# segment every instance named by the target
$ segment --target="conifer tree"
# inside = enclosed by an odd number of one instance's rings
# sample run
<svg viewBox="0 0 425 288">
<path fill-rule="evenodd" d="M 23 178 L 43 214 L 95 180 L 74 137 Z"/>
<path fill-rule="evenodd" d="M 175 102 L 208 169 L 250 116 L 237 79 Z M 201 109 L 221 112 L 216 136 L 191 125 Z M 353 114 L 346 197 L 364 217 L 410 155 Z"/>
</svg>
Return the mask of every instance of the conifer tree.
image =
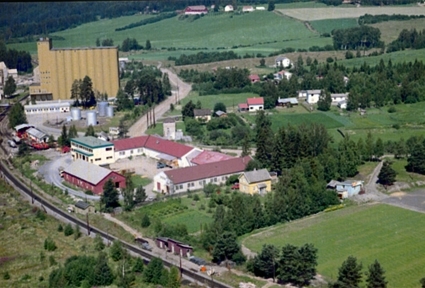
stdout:
<svg viewBox="0 0 425 288">
<path fill-rule="evenodd" d="M 387 286 L 387 282 L 384 276 L 385 272 L 378 261 L 376 259 L 375 262 L 369 266 L 369 270 L 368 270 L 366 282 L 367 284 L 367 288 L 386 288 Z"/>
</svg>

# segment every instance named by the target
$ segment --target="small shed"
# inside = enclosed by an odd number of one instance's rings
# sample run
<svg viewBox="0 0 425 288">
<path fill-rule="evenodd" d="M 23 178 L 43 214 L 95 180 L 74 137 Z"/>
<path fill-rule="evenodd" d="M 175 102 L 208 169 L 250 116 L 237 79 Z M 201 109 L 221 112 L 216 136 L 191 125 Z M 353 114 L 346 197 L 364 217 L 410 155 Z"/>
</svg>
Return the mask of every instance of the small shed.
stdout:
<svg viewBox="0 0 425 288">
<path fill-rule="evenodd" d="M 95 213 L 95 207 L 90 204 L 86 202 L 82 201 L 79 201 L 75 203 L 75 212 L 82 214 Z"/>
</svg>

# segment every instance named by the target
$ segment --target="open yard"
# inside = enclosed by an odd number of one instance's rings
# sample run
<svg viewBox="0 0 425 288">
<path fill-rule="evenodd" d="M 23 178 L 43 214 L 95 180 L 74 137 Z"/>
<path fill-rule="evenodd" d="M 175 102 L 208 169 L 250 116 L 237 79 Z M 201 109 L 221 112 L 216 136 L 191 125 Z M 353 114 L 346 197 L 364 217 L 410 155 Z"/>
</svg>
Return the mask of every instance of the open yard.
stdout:
<svg viewBox="0 0 425 288">
<path fill-rule="evenodd" d="M 327 19 L 352 18 L 357 18 L 366 14 L 376 15 L 385 14 L 392 15 L 392 14 L 415 15 L 425 15 L 425 11 L 422 7 L 414 6 L 402 6 L 380 7 L 376 6 L 370 7 L 358 7 L 353 6 L 349 7 L 338 7 L 328 6 L 330 7 L 319 8 L 311 8 L 279 9 L 278 11 L 283 14 L 290 17 L 304 21 L 311 21 Z"/>
<path fill-rule="evenodd" d="M 332 212 L 324 213 L 264 230 L 245 239 L 244 244 L 255 251 L 260 251 L 263 244 L 273 244 L 280 247 L 288 243 L 295 245 L 302 245 L 306 243 L 313 243 L 318 250 L 318 273 L 323 275 L 329 280 L 336 280 L 338 269 L 346 258 L 351 255 L 355 256 L 363 265 L 363 272 L 376 259 L 380 262 L 386 272 L 389 287 L 419 287 L 419 280 L 424 277 L 423 270 L 425 263 L 425 247 L 423 243 L 423 235 L 425 231 L 425 219 L 424 214 L 382 204 L 373 205 L 355 206 Z"/>
</svg>

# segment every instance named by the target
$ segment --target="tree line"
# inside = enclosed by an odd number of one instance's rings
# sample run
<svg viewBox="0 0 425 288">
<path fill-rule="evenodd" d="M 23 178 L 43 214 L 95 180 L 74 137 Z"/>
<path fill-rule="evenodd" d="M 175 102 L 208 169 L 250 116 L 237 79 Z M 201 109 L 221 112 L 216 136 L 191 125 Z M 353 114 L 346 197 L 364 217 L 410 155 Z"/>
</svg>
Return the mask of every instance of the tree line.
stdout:
<svg viewBox="0 0 425 288">
<path fill-rule="evenodd" d="M 407 30 L 408 29 L 403 29 L 400 33 L 397 39 L 392 42 L 388 45 L 387 52 L 387 53 L 408 49 L 420 49 L 425 48 L 425 29 L 419 32 L 415 29 Z"/>
<path fill-rule="evenodd" d="M 196 54 L 187 55 L 185 54 L 181 54 L 178 58 L 170 56 L 167 60 L 174 61 L 176 66 L 187 65 L 195 64 L 206 63 L 221 61 L 236 59 L 241 59 L 241 56 L 238 56 L 235 52 L 231 51 L 225 51 L 221 52 L 199 52 Z"/>
<path fill-rule="evenodd" d="M 418 1 L 412 0 L 383 0 L 385 1 L 377 0 L 362 0 L 361 3 L 364 6 L 379 6 L 386 5 L 384 6 L 391 5 L 403 5 L 408 4 L 415 3 Z M 323 3 L 330 6 L 338 6 L 343 4 L 342 1 L 336 0 L 319 0 L 319 2 Z M 353 1 L 354 3 L 358 1 Z"/>
<path fill-rule="evenodd" d="M 31 61 L 32 61 L 30 53 L 25 51 L 18 51 L 15 49 L 7 49 L 7 48 L 4 42 L 0 40 L 0 62 L 4 61 L 9 70 L 10 69 L 16 69 L 20 72 L 31 72 L 33 67 Z"/>
<path fill-rule="evenodd" d="M 396 14 L 390 15 L 384 14 L 376 15 L 366 14 L 364 15 L 359 17 L 358 21 L 359 25 L 372 24 L 383 22 L 392 21 L 405 21 L 415 19 L 425 18 L 425 15 L 408 15 Z"/>
<path fill-rule="evenodd" d="M 361 49 L 367 49 L 377 47 L 383 47 L 384 43 L 380 39 L 381 33 L 379 29 L 372 27 L 362 25 L 364 26 L 341 29 L 337 29 L 332 31 L 333 43 L 335 50 L 341 50 L 354 49 L 352 50 Z"/>
</svg>

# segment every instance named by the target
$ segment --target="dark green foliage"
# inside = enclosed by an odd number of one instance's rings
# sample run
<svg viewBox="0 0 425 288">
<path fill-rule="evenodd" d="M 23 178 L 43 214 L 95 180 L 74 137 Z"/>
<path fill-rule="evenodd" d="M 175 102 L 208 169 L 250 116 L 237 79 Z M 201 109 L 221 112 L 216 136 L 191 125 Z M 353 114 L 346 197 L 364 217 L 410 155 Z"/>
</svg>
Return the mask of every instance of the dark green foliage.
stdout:
<svg viewBox="0 0 425 288">
<path fill-rule="evenodd" d="M 41 210 L 42 209 L 37 209 L 36 214 L 36 218 L 42 221 L 44 221 L 46 218 L 46 213 Z"/>
<path fill-rule="evenodd" d="M 252 268 L 253 269 L 249 271 L 253 273 L 257 276 L 265 278 L 275 278 L 276 273 L 279 254 L 279 250 L 273 245 L 265 244 L 262 249 L 260 253 L 253 258 Z"/>
<path fill-rule="evenodd" d="M 127 38 L 125 39 L 124 39 L 120 48 L 121 51 L 126 52 L 133 50 L 139 50 L 143 48 L 144 47 L 140 46 L 135 38 L 129 39 L 131 38 Z"/>
<path fill-rule="evenodd" d="M 367 288 L 386 288 L 387 286 L 387 282 L 385 279 L 385 272 L 378 261 L 376 259 L 375 262 L 369 266 L 369 270 L 368 271 L 366 280 L 367 286 Z"/>
<path fill-rule="evenodd" d="M 342 265 L 339 269 L 337 282 L 329 286 L 332 287 L 336 288 L 343 287 L 359 287 L 362 277 L 362 265 L 361 263 L 357 263 L 357 259 L 353 256 L 349 256 L 342 264 Z"/>
<path fill-rule="evenodd" d="M 4 88 L 4 94 L 8 97 L 12 96 L 15 92 L 17 87 L 14 78 L 11 76 L 9 76 L 6 81 Z"/>
<path fill-rule="evenodd" d="M 425 277 L 420 280 L 421 288 L 425 288 Z"/>
<path fill-rule="evenodd" d="M 11 278 L 9 272 L 7 271 L 3 273 L 3 279 L 5 280 L 9 280 Z"/>
<path fill-rule="evenodd" d="M 257 112 L 256 119 L 256 124 L 255 128 L 256 136 L 256 146 L 257 148 L 255 158 L 261 163 L 263 167 L 267 167 L 271 161 L 272 157 L 273 141 L 273 133 L 271 127 L 271 122 L 270 117 L 263 111 L 265 110 L 261 110 Z"/>
<path fill-rule="evenodd" d="M 268 11 L 274 11 L 275 7 L 274 0 L 269 0 L 268 5 Z"/>
<path fill-rule="evenodd" d="M 57 263 L 53 255 L 50 255 L 49 258 L 49 265 L 52 266 L 56 265 Z"/>
<path fill-rule="evenodd" d="M 127 87 L 127 84 L 130 83 L 129 85 L 131 85 L 132 81 L 131 83 L 132 80 L 129 81 L 128 81 L 125 87 L 127 93 L 123 93 L 125 92 L 121 89 L 119 89 L 117 94 L 115 103 L 116 103 L 118 112 L 119 111 L 130 110 L 134 108 L 134 102 L 129 96 L 127 90 L 131 90 L 131 88 Z M 132 96 L 132 94 L 129 95 Z"/>
<path fill-rule="evenodd" d="M 180 273 L 178 268 L 174 266 L 173 265 L 170 269 L 170 273 L 168 274 L 168 278 L 167 287 L 170 288 L 179 288 L 180 286 Z"/>
<path fill-rule="evenodd" d="M 44 249 L 48 251 L 54 251 L 58 248 L 57 247 L 55 243 L 52 239 L 48 237 L 48 238 L 45 239 L 44 244 Z"/>
<path fill-rule="evenodd" d="M 290 283 L 300 287 L 307 286 L 314 277 L 316 273 L 317 259 L 317 249 L 311 244 L 306 244 L 302 247 L 298 247 L 288 244 L 282 248 L 281 254 L 278 265 L 277 274 L 278 279 L 284 283 Z"/>
<path fill-rule="evenodd" d="M 322 111 L 326 111 L 330 110 L 331 105 L 332 101 L 332 99 L 330 93 L 326 91 L 322 91 L 321 95 L 320 95 L 318 103 L 318 107 L 317 109 Z"/>
<path fill-rule="evenodd" d="M 231 232 L 223 232 L 218 238 L 212 253 L 213 258 L 213 262 L 218 263 L 227 260 L 238 260 L 237 264 L 243 263 L 246 259 L 234 259 L 234 255 L 240 256 L 236 253 L 240 252 L 240 248 L 236 241 L 236 234 Z"/>
<path fill-rule="evenodd" d="M 360 16 L 358 21 L 359 25 L 372 24 L 389 21 L 405 21 L 413 19 L 424 18 L 425 16 L 425 15 L 408 15 L 396 14 L 388 15 L 384 14 L 378 15 L 364 14 L 366 15 Z"/>
<path fill-rule="evenodd" d="M 135 205 L 141 204 L 142 203 L 146 200 L 147 196 L 146 192 L 143 186 L 138 186 L 136 190 L 134 199 Z"/>
<path fill-rule="evenodd" d="M 144 266 L 142 258 L 139 257 L 138 256 L 134 262 L 132 269 L 133 272 L 138 273 L 142 273 L 144 269 Z"/>
<path fill-rule="evenodd" d="M 164 269 L 162 261 L 160 258 L 154 257 L 145 268 L 143 271 L 142 278 L 144 282 L 154 284 L 161 284 L 161 277 Z"/>
<path fill-rule="evenodd" d="M 93 88 L 93 84 L 91 79 L 89 76 L 85 76 L 82 81 L 81 83 L 80 90 L 80 98 L 83 104 L 83 107 L 87 107 L 94 106 L 96 102 L 95 99 Z"/>
<path fill-rule="evenodd" d="M 1 40 L 0 41 L 0 57 L 1 61 L 4 61 L 6 65 L 10 70 L 15 68 L 20 72 L 29 72 L 33 69 L 31 56 L 29 52 L 23 51 L 18 51 L 14 49 L 7 49 L 5 43 Z M 7 94 L 11 92 L 10 91 L 6 93 L 6 90 L 4 90 L 5 95 L 10 95 L 14 94 Z M 2 32 L 0 32 L 0 39 L 2 40 Z M 8 28 L 5 32 L 12 32 Z M 13 27 L 14 31 L 16 27 Z M 16 37 L 16 33 L 14 36 Z M 1 7 L 4 8 L 4 6 Z"/>
<path fill-rule="evenodd" d="M 145 48 L 146 50 L 150 50 L 152 48 L 150 40 L 146 40 Z"/>
<path fill-rule="evenodd" d="M 12 106 L 8 115 L 9 123 L 9 128 L 13 128 L 16 126 L 21 124 L 28 123 L 25 113 L 23 105 L 19 102 Z"/>
<path fill-rule="evenodd" d="M 222 52 L 199 52 L 196 54 L 192 54 L 190 55 L 182 54 L 178 57 L 180 58 L 169 58 L 169 60 L 174 60 L 176 66 L 196 64 L 207 63 L 221 61 L 236 59 L 240 59 L 240 55 L 239 57 L 235 52 L 231 51 L 224 51 Z"/>
<path fill-rule="evenodd" d="M 105 248 L 105 244 L 104 244 L 102 239 L 100 235 L 98 234 L 96 234 L 94 241 L 94 247 L 95 251 L 101 251 Z"/>
<path fill-rule="evenodd" d="M 411 148 L 410 155 L 408 158 L 408 161 L 406 167 L 406 171 L 411 172 L 422 174 L 425 174 L 425 148 L 423 143 L 416 143 L 413 147 L 413 149 Z M 408 147 L 412 147 L 412 146 L 407 145 L 409 146 Z"/>
<path fill-rule="evenodd" d="M 60 224 L 59 223 L 57 230 L 58 232 L 62 232 L 63 230 L 63 226 Z"/>
<path fill-rule="evenodd" d="M 421 31 L 417 32 L 416 29 L 406 30 L 408 29 L 403 29 L 400 33 L 397 39 L 392 42 L 388 45 L 387 52 L 388 53 L 392 52 L 411 48 L 412 49 L 421 49 L 425 47 L 425 29 Z"/>
<path fill-rule="evenodd" d="M 74 240 L 76 240 L 80 238 L 81 236 L 80 226 L 78 225 L 76 225 L 74 233 Z"/>
<path fill-rule="evenodd" d="M 101 46 L 105 47 L 110 46 L 114 46 L 114 44 L 113 39 L 109 38 L 105 39 L 103 39 L 101 43 Z"/>
<path fill-rule="evenodd" d="M 337 29 L 332 32 L 334 48 L 340 50 L 352 49 L 354 50 L 360 47 L 362 48 L 368 48 L 379 47 L 383 44 L 380 40 L 380 29 L 368 26 L 361 26 L 359 27 L 355 27 L 344 29 Z"/>
<path fill-rule="evenodd" d="M 110 211 L 114 208 L 119 206 L 118 196 L 118 192 L 114 186 L 114 184 L 110 178 L 104 185 L 103 189 L 103 193 L 101 197 L 100 201 L 102 205 L 102 211 Z"/>
<path fill-rule="evenodd" d="M 224 103 L 220 102 L 217 102 L 214 106 L 213 113 L 214 113 L 218 111 L 220 111 L 227 112 L 226 105 L 225 107 Z"/>
<path fill-rule="evenodd" d="M 258 170 L 262 168 L 263 166 L 261 162 L 255 159 L 251 160 L 250 160 L 247 165 L 245 169 L 245 171 L 249 171 Z"/>
<path fill-rule="evenodd" d="M 183 105 L 182 112 L 182 117 L 183 121 L 187 118 L 194 118 L 194 114 L 195 104 L 194 104 L 191 99 L 184 107 Z"/>
<path fill-rule="evenodd" d="M 391 185 L 395 182 L 397 173 L 396 172 L 391 166 L 391 163 L 387 161 L 384 161 L 383 165 L 380 172 L 378 176 L 378 182 L 385 186 Z"/>
<path fill-rule="evenodd" d="M 195 201 L 199 201 L 200 199 L 199 195 L 197 194 L 196 193 L 193 197 L 194 202 Z"/>
<path fill-rule="evenodd" d="M 72 228 L 71 224 L 68 223 L 65 227 L 64 230 L 64 234 L 65 236 L 69 236 L 73 234 L 74 232 L 73 228 Z"/>
<path fill-rule="evenodd" d="M 185 129 L 186 133 L 199 139 L 203 139 L 202 138 L 205 132 L 204 128 L 200 121 L 197 120 L 192 118 L 187 117 L 184 121 L 185 125 Z"/>
<path fill-rule="evenodd" d="M 144 214 L 142 218 L 141 225 L 142 228 L 146 228 L 150 226 L 151 224 L 150 219 L 148 214 Z"/>
<path fill-rule="evenodd" d="M 115 31 L 121 31 L 134 28 L 137 27 L 143 26 L 149 24 L 155 23 L 165 19 L 171 18 L 176 16 L 178 14 L 175 12 L 171 12 L 169 13 L 162 13 L 154 17 L 144 19 L 138 22 L 132 23 L 123 27 L 117 28 L 116 27 Z M 139 46 L 137 42 L 137 40 L 135 43 L 130 41 L 132 45 L 129 47 L 135 47 L 132 49 L 125 50 L 122 48 L 123 52 L 131 50 L 138 50 L 144 48 L 140 46 Z M 135 41 L 135 38 L 131 40 Z M 151 48 L 145 48 L 148 50 Z M 124 47 L 124 41 L 123 43 L 122 47 L 123 45 Z"/>
<path fill-rule="evenodd" d="M 111 259 L 114 261 L 118 261 L 122 259 L 124 255 L 125 252 L 120 241 L 115 240 L 111 246 L 109 251 Z"/>
</svg>

